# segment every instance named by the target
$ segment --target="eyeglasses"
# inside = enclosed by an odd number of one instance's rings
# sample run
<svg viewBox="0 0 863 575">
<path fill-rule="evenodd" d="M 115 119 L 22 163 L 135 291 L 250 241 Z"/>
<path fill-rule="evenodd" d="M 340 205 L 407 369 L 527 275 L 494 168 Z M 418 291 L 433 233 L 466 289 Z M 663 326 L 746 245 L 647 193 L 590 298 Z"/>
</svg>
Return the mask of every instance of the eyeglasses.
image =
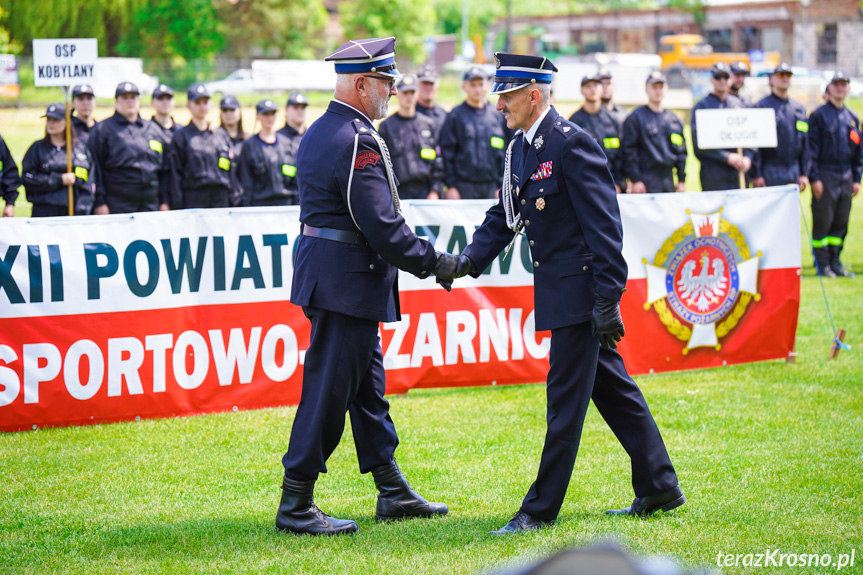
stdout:
<svg viewBox="0 0 863 575">
<path fill-rule="evenodd" d="M 396 79 L 392 78 L 376 76 L 366 75 L 362 75 L 363 78 L 369 78 L 377 80 L 388 83 L 391 90 L 396 85 Z"/>
<path fill-rule="evenodd" d="M 713 76 L 714 79 L 719 80 L 727 80 L 731 77 L 729 75 L 723 74 L 720 74 Z"/>
<path fill-rule="evenodd" d="M 775 74 L 775 75 L 780 78 L 788 78 L 792 77 L 792 74 L 789 72 L 779 72 Z"/>
</svg>

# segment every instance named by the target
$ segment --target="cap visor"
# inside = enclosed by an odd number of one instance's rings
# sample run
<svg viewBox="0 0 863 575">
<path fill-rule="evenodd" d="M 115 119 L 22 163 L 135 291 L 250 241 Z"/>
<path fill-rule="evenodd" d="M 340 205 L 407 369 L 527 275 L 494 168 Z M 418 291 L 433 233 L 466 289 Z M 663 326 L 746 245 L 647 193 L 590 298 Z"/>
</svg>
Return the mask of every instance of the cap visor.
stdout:
<svg viewBox="0 0 863 575">
<path fill-rule="evenodd" d="M 522 88 L 526 86 L 530 86 L 530 83 L 494 83 L 492 87 L 491 93 L 496 94 L 501 94 L 511 92 Z"/>
</svg>

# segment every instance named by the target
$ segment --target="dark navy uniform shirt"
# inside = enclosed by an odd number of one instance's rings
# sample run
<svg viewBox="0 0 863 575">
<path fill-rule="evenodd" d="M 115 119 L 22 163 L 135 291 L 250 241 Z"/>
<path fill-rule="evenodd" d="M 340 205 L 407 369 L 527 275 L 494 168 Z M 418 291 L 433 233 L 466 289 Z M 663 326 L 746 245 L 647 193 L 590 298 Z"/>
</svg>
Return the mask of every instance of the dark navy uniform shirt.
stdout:
<svg viewBox="0 0 863 575">
<path fill-rule="evenodd" d="M 276 141 L 272 143 L 264 142 L 258 134 L 246 140 L 241 153 L 237 160 L 239 178 L 243 191 L 240 201 L 241 206 L 286 205 L 298 205 L 299 200 L 295 149 L 292 142 L 276 132 Z"/>
<path fill-rule="evenodd" d="M 172 141 L 174 135 L 181 127 L 172 119 L 172 124 L 170 128 L 166 128 L 157 121 L 155 116 L 153 116 L 150 121 L 159 129 L 162 134 L 163 140 L 166 145 L 170 145 Z"/>
<path fill-rule="evenodd" d="M 79 142 L 85 145 L 88 144 L 90 133 L 95 129 L 99 122 L 96 122 L 92 127 L 88 126 L 85 122 L 73 114 L 71 118 L 72 125 L 75 130 L 76 135 Z"/>
<path fill-rule="evenodd" d="M 511 135 L 507 129 L 503 115 L 495 110 L 495 106 L 489 103 L 480 109 L 472 107 L 465 102 L 454 108 L 447 116 L 441 130 L 440 139 L 441 152 L 443 156 L 445 173 L 445 183 L 447 187 L 458 187 L 459 182 L 473 182 L 480 183 L 498 181 L 503 171 L 504 154 Z"/>
<path fill-rule="evenodd" d="M 298 154 L 298 174 L 300 198 L 300 220 L 304 225 L 358 232 L 365 238 L 367 245 L 354 245 L 316 237 L 302 236 L 297 247 L 291 296 L 292 303 L 302 306 L 311 306 L 371 320 L 391 322 L 400 319 L 397 280 L 397 268 L 421 277 L 427 277 L 436 264 L 437 258 L 433 245 L 415 235 L 395 209 L 384 166 L 382 151 L 372 134 L 374 127 L 366 117 L 347 105 L 333 100 L 324 115 L 311 125 L 301 142 Z"/>
<path fill-rule="evenodd" d="M 548 330 L 590 321 L 596 294 L 619 302 L 627 277 L 627 266 L 622 254 L 622 228 L 617 197 L 604 153 L 592 137 L 576 125 L 563 119 L 552 107 L 539 125 L 524 163 L 518 150 L 522 149 L 524 134 L 516 134 L 512 157 L 512 193 L 517 195 L 515 204 L 521 216 L 533 260 L 536 330 Z M 476 265 L 475 277 L 490 265 L 515 235 L 507 226 L 502 199 L 487 212 L 483 225 L 474 233 L 472 242 L 464 251 Z M 511 252 L 507 257 L 519 257 Z"/>
<path fill-rule="evenodd" d="M 380 133 L 389 147 L 396 175 L 400 183 L 399 192 L 401 197 L 407 199 L 425 199 L 430 191 L 435 191 L 442 195 L 444 187 L 443 176 L 444 178 L 443 162 L 440 156 L 434 121 L 429 117 L 418 114 L 408 119 L 398 114 L 394 114 L 380 124 Z"/>
<path fill-rule="evenodd" d="M 843 172 L 850 171 L 853 182 L 860 182 L 863 171 L 863 150 L 861 150 L 861 132 L 857 116 L 846 107 L 839 109 L 829 102 L 814 110 L 810 117 L 808 139 L 811 161 L 810 180 L 819 181 L 823 170 L 830 169 Z"/>
<path fill-rule="evenodd" d="M 713 189 L 734 188 L 738 187 L 739 177 L 738 171 L 726 163 L 731 153 L 736 153 L 738 149 L 702 149 L 698 147 L 697 132 L 697 110 L 704 109 L 735 108 L 741 108 L 745 107 L 740 99 L 730 94 L 723 100 L 711 93 L 696 104 L 693 108 L 691 116 L 691 128 L 694 153 L 701 163 L 701 175 L 702 187 L 707 183 L 718 183 Z M 755 151 L 751 149 L 743 149 L 744 155 L 751 159 L 755 156 Z"/>
<path fill-rule="evenodd" d="M 175 133 L 168 152 L 170 205 L 173 210 L 188 207 L 189 203 L 185 197 L 197 191 L 223 189 L 230 195 L 234 188 L 236 166 L 234 148 L 226 132 L 221 128 L 214 131 L 209 129 L 200 130 L 192 122 Z"/>
<path fill-rule="evenodd" d="M 603 106 L 597 114 L 592 114 L 581 108 L 572 115 L 569 120 L 585 130 L 602 148 L 608 160 L 609 168 L 616 183 L 623 191 L 626 186 L 626 177 L 621 155 L 622 125 L 617 116 Z"/>
<path fill-rule="evenodd" d="M 17 190 L 21 185 L 21 180 L 17 166 L 4 140 L 0 136 L 0 194 L 8 204 L 14 204 L 19 194 Z"/>
<path fill-rule="evenodd" d="M 760 108 L 772 108 L 776 113 L 777 148 L 763 148 L 759 150 L 753 163 L 752 177 L 763 177 L 764 167 L 794 167 L 798 176 L 808 174 L 810 163 L 808 141 L 809 124 L 805 107 L 800 103 L 788 98 L 783 99 L 771 93 L 754 106 Z M 787 183 L 796 183 L 796 177 L 793 182 Z"/>
<path fill-rule="evenodd" d="M 68 187 L 62 183 L 62 174 L 68 172 L 66 146 L 56 147 L 45 138 L 33 143 L 26 153 L 22 162 L 23 181 L 28 201 L 34 204 L 61 206 L 68 206 Z M 98 177 L 98 169 L 88 148 L 79 141 L 73 148 L 72 158 L 73 162 L 72 172 L 77 176 L 73 188 L 75 199 L 75 215 L 86 215 L 90 213 L 93 205 L 93 183 Z"/>
<path fill-rule="evenodd" d="M 435 127 L 435 136 L 439 139 L 441 129 L 446 118 L 447 114 L 446 110 L 441 106 L 436 104 L 432 107 L 427 107 L 417 102 L 416 108 L 416 112 L 433 120 Z"/>
<path fill-rule="evenodd" d="M 629 179 L 634 182 L 641 182 L 672 178 L 673 185 L 673 169 L 677 170 L 678 182 L 685 182 L 686 176 L 685 169 L 687 154 L 682 122 L 671 110 L 664 110 L 660 113 L 653 112 L 647 105 L 634 110 L 624 123 L 621 154 Z M 673 189 L 648 189 L 647 192 L 669 192 Z"/>
<path fill-rule="evenodd" d="M 96 181 L 96 194 L 94 206 L 98 207 L 106 203 L 105 197 L 109 194 L 142 201 L 157 201 L 159 196 L 159 173 L 163 165 L 163 154 L 168 150 L 163 140 L 161 131 L 150 122 L 138 117 L 136 121 L 130 122 L 117 112 L 112 116 L 98 123 L 89 138 L 88 145 L 95 161 L 99 166 L 100 176 Z"/>
</svg>

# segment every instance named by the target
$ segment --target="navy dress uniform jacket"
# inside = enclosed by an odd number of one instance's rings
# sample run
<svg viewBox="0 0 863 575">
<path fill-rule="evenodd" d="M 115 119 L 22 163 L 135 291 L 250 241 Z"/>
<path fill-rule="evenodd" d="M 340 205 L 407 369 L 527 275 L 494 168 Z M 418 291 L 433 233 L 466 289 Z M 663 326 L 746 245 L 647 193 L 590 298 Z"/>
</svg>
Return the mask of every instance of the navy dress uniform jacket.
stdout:
<svg viewBox="0 0 863 575">
<path fill-rule="evenodd" d="M 563 119 L 552 107 L 539 126 L 524 163 L 521 159 L 524 133 L 515 137 L 512 156 L 512 191 L 520 190 L 516 201 L 530 246 L 534 269 L 536 330 L 548 330 L 589 321 L 592 314 L 595 292 L 608 299 L 619 300 L 627 279 L 627 266 L 622 254 L 622 228 L 614 185 L 603 151 L 590 135 L 576 125 Z M 503 205 L 500 201 L 487 212 L 484 223 L 475 233 L 471 244 L 463 251 L 476 265 L 475 277 L 490 264 L 513 238 L 513 231 L 507 227 Z M 537 171 L 549 173 L 547 177 L 531 178 Z"/>
<path fill-rule="evenodd" d="M 302 139 L 298 152 L 298 173 L 301 205 L 300 220 L 306 226 L 361 232 L 367 245 L 355 245 L 302 235 L 298 244 L 291 295 L 292 304 L 310 306 L 375 321 L 392 322 L 400 319 L 397 280 L 397 268 L 427 278 L 438 258 L 432 244 L 416 236 L 394 208 L 380 148 L 372 135 L 374 128 L 369 120 L 349 106 L 333 100 L 323 116 L 313 123 Z"/>
</svg>

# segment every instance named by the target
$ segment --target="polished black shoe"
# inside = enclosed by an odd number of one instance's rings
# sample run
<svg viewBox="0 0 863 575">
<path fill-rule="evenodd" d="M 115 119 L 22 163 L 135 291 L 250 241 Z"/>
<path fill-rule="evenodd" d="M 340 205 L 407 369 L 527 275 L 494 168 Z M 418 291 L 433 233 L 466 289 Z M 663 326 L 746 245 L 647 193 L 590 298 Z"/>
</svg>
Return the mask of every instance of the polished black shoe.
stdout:
<svg viewBox="0 0 863 575">
<path fill-rule="evenodd" d="M 489 534 L 500 535 L 507 535 L 522 532 L 537 530 L 554 524 L 554 521 L 546 521 L 533 516 L 521 510 L 519 510 L 516 514 L 507 524 L 497 531 L 490 531 Z"/>
<path fill-rule="evenodd" d="M 358 531 L 358 526 L 354 521 L 334 519 L 323 512 L 314 504 L 313 497 L 314 481 L 296 481 L 285 477 L 282 486 L 283 491 L 276 519 L 276 529 L 297 534 L 322 535 L 330 535 L 349 534 Z"/>
<path fill-rule="evenodd" d="M 448 508 L 445 504 L 428 502 L 411 488 L 395 461 L 371 470 L 376 486 L 379 492 L 376 509 L 376 519 L 380 521 L 387 521 L 404 519 L 408 518 L 441 516 L 448 514 Z"/>
<path fill-rule="evenodd" d="M 682 505 L 687 501 L 679 486 L 677 486 L 660 494 L 639 498 L 635 498 L 631 506 L 623 509 L 606 511 L 606 514 L 611 515 L 648 516 L 658 510 L 669 511 Z"/>
</svg>

